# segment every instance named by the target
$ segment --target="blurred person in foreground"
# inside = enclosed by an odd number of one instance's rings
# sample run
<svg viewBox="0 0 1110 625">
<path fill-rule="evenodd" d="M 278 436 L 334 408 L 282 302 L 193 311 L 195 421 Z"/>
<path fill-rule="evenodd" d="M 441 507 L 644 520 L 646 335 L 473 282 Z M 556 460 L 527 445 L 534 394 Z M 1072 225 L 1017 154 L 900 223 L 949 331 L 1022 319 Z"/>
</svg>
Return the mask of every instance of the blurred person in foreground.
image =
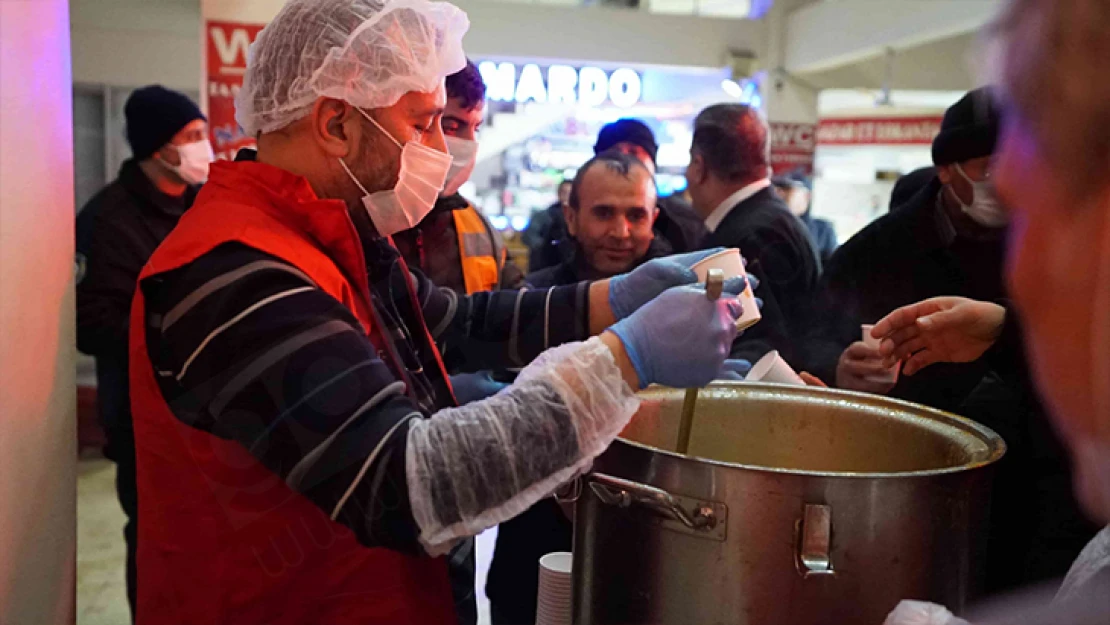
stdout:
<svg viewBox="0 0 1110 625">
<path fill-rule="evenodd" d="M 810 180 L 802 174 L 789 174 L 782 176 L 775 176 L 772 180 L 775 191 L 788 207 L 791 213 L 805 225 L 809 233 L 814 247 L 823 263 L 827 263 L 829 259 L 835 251 L 838 245 L 835 229 L 830 221 L 812 216 L 812 193 Z"/>
<path fill-rule="evenodd" d="M 658 255 L 652 223 L 658 214 L 654 176 L 640 159 L 611 149 L 590 160 L 579 169 L 573 183 L 565 215 L 574 252 L 565 263 L 528 275 L 527 282 L 534 287 L 552 287 L 612 277 L 632 270 Z M 534 623 L 536 619 L 538 583 L 538 559 L 547 553 L 571 550 L 572 524 L 554 499 L 548 498 L 538 502 L 518 517 L 501 524 L 498 531 L 497 544 L 486 587 L 494 625 L 510 625 Z M 738 378 L 750 368 L 746 362 L 728 361 L 726 367 Z"/>
<path fill-rule="evenodd" d="M 732 355 L 754 362 L 774 348 L 798 371 L 803 368 L 799 349 L 812 304 L 811 297 L 817 285 L 821 266 L 807 231 L 770 187 L 769 127 L 758 110 L 745 105 L 720 103 L 704 110 L 695 118 L 690 162 L 686 174 L 694 210 L 702 217 L 709 232 L 702 247 L 738 247 L 747 262 L 748 272 L 756 276 L 761 284 L 759 295 L 764 302 L 762 321 L 746 333 Z"/>
<path fill-rule="evenodd" d="M 1101 0 L 1011 0 L 995 25 L 1000 76 L 1007 109 L 993 177 L 1012 214 L 1011 250 L 1005 270 L 1014 308 L 960 298 L 933 299 L 897 310 L 877 325 L 873 335 L 884 338 L 881 350 L 888 361 L 904 359 L 907 374 L 945 362 L 961 362 L 992 357 L 1000 369 L 1012 369 L 1022 338 L 1029 353 L 1036 382 L 1046 400 L 1054 425 L 1068 446 L 1075 469 L 1074 486 L 1092 520 L 1110 523 L 1110 170 L 1110 84 L 1102 79 L 1110 59 L 1110 5 Z M 1000 602 L 991 610 L 967 617 L 974 622 L 1014 625 L 1104 625 L 1110 622 L 1110 528 L 1099 534 L 1078 558 L 1051 605 L 1037 605 L 1036 597 Z M 914 621 L 940 625 L 950 620 L 942 613 L 937 619 Z M 912 622 L 891 617 L 892 625 Z"/>
<path fill-rule="evenodd" d="M 445 555 L 463 540 L 526 509 L 586 469 L 628 423 L 640 404 L 633 392 L 655 382 L 678 388 L 704 385 L 720 375 L 742 311 L 735 296 L 710 301 L 689 268 L 706 254 L 658 259 L 610 280 L 544 290 L 486 292 L 465 296 L 434 285 L 419 271 L 410 271 L 388 237 L 419 223 L 432 210 L 452 164 L 440 122 L 446 106 L 444 78 L 466 67 L 461 41 L 470 22 L 453 4 L 413 0 L 291 0 L 253 42 L 236 108 L 237 121 L 259 144 L 253 159 L 215 165 L 196 203 L 145 265 L 132 308 L 130 377 L 139 471 L 140 547 L 139 623 L 190 624 L 439 624 L 474 618 L 456 614 Z M 447 369 L 473 370 L 523 365 L 515 384 L 492 397 L 458 407 Z M 725 284 L 732 296 L 746 286 L 742 276 Z"/>
<path fill-rule="evenodd" d="M 523 284 L 523 274 L 511 261 L 502 238 L 478 209 L 459 193 L 459 189 L 468 180 L 475 165 L 478 149 L 477 134 L 484 120 L 486 87 L 476 66 L 468 60 L 466 68 L 446 78 L 447 105 L 441 121 L 448 150 L 453 159 L 446 183 L 431 212 L 415 227 L 395 234 L 393 240 L 409 267 L 421 270 L 435 285 L 449 288 L 460 294 L 470 294 L 490 290 L 520 288 Z"/>
<path fill-rule="evenodd" d="M 674 254 L 696 250 L 707 233 L 701 218 L 696 214 L 688 202 L 678 195 L 657 198 L 658 215 L 651 227 L 662 245 L 667 245 Z M 658 149 L 654 134 L 649 126 L 641 120 L 625 118 L 605 125 L 599 133 L 594 149 L 596 156 L 612 149 L 642 161 L 654 177 L 657 170 L 656 161 Z"/>
<path fill-rule="evenodd" d="M 98 414 L 107 439 L 104 455 L 115 463 L 117 495 L 127 518 L 125 529 L 127 593 L 132 615 L 135 609 L 137 528 L 138 516 L 135 470 L 135 447 L 128 387 L 128 337 L 131 303 L 139 274 L 147 260 L 193 202 L 199 185 L 206 180 L 213 155 L 207 136 L 207 120 L 195 103 L 184 95 L 158 86 L 148 86 L 132 92 L 125 105 L 126 135 L 133 156 L 122 164 L 118 178 L 96 194 L 78 214 L 76 225 L 78 265 L 84 268 L 77 289 L 77 334 L 79 350 L 96 357 Z"/>
<path fill-rule="evenodd" d="M 528 272 L 533 272 L 558 265 L 566 259 L 567 253 L 565 248 L 566 226 L 564 211 L 570 194 L 571 180 L 563 180 L 557 187 L 557 201 L 544 210 L 533 213 L 526 229 L 521 236 L 521 240 L 529 250 Z"/>
<path fill-rule="evenodd" d="M 995 91 L 985 88 L 972 91 L 948 110 L 932 149 L 938 175 L 905 204 L 873 223 L 843 245 L 826 267 L 812 327 L 815 337 L 806 344 L 815 359 L 808 364 L 840 388 L 891 396 L 963 415 L 991 427 L 1005 439 L 1010 450 L 998 465 L 987 541 L 984 592 L 999 592 L 1060 576 L 1097 529 L 1086 522 L 1071 492 L 1066 450 L 1054 435 L 1035 391 L 1027 378 L 1000 375 L 987 359 L 940 364 L 916 375 L 905 375 L 896 364 L 884 363 L 879 351 L 863 343 L 861 325 L 874 323 L 896 308 L 931 297 L 952 295 L 1004 303 L 1003 266 L 1009 215 L 996 194 L 990 164 L 998 142 L 1000 115 Z M 1025 360 L 1019 355 L 1015 367 L 1020 370 Z"/>
</svg>

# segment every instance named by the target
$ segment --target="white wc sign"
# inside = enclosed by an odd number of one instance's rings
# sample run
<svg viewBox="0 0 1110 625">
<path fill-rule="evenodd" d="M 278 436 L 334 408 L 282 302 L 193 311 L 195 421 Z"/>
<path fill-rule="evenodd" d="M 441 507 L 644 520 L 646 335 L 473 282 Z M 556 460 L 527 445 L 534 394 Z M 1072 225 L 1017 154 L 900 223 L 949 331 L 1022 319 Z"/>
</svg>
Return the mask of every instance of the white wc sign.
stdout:
<svg viewBox="0 0 1110 625">
<path fill-rule="evenodd" d="M 628 108 L 638 103 L 642 94 L 642 83 L 640 75 L 632 69 L 622 68 L 607 74 L 602 68 L 588 66 L 577 69 L 564 65 L 553 65 L 547 68 L 546 77 L 537 64 L 524 64 L 518 72 L 514 63 L 485 61 L 479 64 L 479 71 L 486 85 L 488 99 L 496 101 L 524 103 L 528 102 L 578 104 L 585 106 L 599 106 L 608 101 L 617 107 Z"/>
</svg>

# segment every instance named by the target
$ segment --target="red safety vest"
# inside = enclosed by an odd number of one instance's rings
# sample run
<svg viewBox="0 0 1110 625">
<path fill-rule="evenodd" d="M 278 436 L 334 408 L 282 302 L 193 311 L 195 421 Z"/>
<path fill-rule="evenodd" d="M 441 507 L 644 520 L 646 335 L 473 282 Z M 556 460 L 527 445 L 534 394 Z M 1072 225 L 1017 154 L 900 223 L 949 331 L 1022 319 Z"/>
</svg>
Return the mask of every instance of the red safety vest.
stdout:
<svg viewBox="0 0 1110 625">
<path fill-rule="evenodd" d="M 457 622 L 444 559 L 408 556 L 388 549 L 362 547 L 351 533 L 257 461 L 245 448 L 184 424 L 171 413 L 159 390 L 145 344 L 144 298 L 138 290 L 131 311 L 130 374 L 138 472 L 139 526 L 138 555 L 138 624 L 143 625 L 344 625 L 351 624 L 428 625 Z M 380 353 L 386 348 L 369 297 L 367 272 L 358 237 L 343 202 L 318 199 L 304 178 L 260 163 L 217 163 L 196 202 L 148 262 L 139 279 L 179 268 L 223 243 L 237 241 L 290 262 L 355 314 Z"/>
</svg>

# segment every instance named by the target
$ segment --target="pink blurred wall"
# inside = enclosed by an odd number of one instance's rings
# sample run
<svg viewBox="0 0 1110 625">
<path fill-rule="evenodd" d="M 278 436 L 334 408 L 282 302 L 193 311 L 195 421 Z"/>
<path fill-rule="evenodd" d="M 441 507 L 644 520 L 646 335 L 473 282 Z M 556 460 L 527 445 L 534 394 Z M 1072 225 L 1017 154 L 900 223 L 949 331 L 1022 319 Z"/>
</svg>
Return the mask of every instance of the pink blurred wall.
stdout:
<svg viewBox="0 0 1110 625">
<path fill-rule="evenodd" d="M 75 362 L 73 256 L 74 193 L 73 188 L 72 94 L 69 12 L 67 0 L 0 0 L 0 625 L 49 625 L 74 621 L 75 536 Z"/>
</svg>

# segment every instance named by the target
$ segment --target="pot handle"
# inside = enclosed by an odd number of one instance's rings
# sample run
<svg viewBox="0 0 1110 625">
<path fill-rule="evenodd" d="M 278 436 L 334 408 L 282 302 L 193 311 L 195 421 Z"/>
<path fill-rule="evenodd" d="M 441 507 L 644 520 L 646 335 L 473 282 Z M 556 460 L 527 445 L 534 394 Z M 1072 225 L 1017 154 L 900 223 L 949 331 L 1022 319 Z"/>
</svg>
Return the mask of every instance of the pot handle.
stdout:
<svg viewBox="0 0 1110 625">
<path fill-rule="evenodd" d="M 796 566 L 804 578 L 819 575 L 835 575 L 831 555 L 832 511 L 831 506 L 805 504 L 803 518 L 798 522 L 797 531 L 799 536 Z"/>
<path fill-rule="evenodd" d="M 707 532 L 715 529 L 719 525 L 723 526 L 727 512 L 722 504 L 699 504 L 688 510 L 677 497 L 661 489 L 636 482 L 599 473 L 591 473 L 584 478 L 602 503 L 622 508 L 628 508 L 633 504 L 644 506 L 669 519 L 680 523 L 688 529 Z"/>
</svg>

